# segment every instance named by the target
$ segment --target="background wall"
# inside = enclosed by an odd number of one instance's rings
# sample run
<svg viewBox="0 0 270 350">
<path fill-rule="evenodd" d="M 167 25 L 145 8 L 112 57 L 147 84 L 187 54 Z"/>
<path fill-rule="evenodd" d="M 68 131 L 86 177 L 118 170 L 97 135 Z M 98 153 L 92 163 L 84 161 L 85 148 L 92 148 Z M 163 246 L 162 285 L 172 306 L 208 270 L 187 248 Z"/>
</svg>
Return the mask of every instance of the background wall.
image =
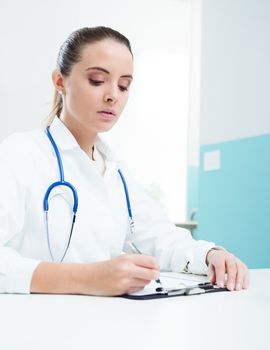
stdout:
<svg viewBox="0 0 270 350">
<path fill-rule="evenodd" d="M 77 28 L 78 18 L 78 7 L 74 1 L 57 0 L 37 1 L 30 0 L 18 1 L 0 0 L 0 28 L 1 46 L 0 69 L 0 140 L 12 132 L 17 130 L 24 131 L 39 126 L 43 123 L 50 110 L 53 93 L 51 79 L 51 71 L 55 67 L 56 55 L 63 40 L 69 32 Z"/>
<path fill-rule="evenodd" d="M 51 80 L 51 73 L 55 66 L 59 47 L 71 32 L 81 27 L 103 25 L 112 27 L 126 35 L 131 41 L 135 59 L 135 71 L 129 101 L 119 121 L 110 133 L 102 135 L 112 146 L 123 160 L 127 161 L 132 172 L 148 193 L 158 200 L 173 221 L 184 221 L 186 213 L 186 187 L 187 133 L 189 86 L 190 40 L 190 32 L 191 0 L 113 0 L 52 0 L 28 0 L 20 1 L 0 0 L 0 34 L 1 40 L 0 73 L 0 141 L 9 134 L 15 131 L 21 131 L 45 125 L 46 117 L 49 113 L 54 89 Z"/>
<path fill-rule="evenodd" d="M 16 130 L 26 130 L 40 125 L 50 110 L 53 92 L 53 87 L 51 81 L 51 73 L 55 66 L 57 54 L 62 43 L 72 31 L 84 26 L 92 26 L 101 25 L 110 26 L 123 33 L 130 39 L 135 56 L 135 69 L 138 64 L 140 53 L 147 50 L 157 52 L 157 60 L 162 47 L 163 53 L 177 54 L 181 53 L 185 55 L 190 52 L 190 28 L 189 21 L 190 11 L 189 0 L 142 0 L 134 1 L 114 0 L 96 0 L 92 1 L 82 0 L 75 1 L 71 0 L 30 0 L 18 1 L 0 0 L 0 28 L 1 46 L 0 69 L 0 120 L 1 124 L 0 133 L 0 141 L 7 135 Z M 131 96 L 127 111 L 124 115 L 128 115 L 136 103 Z M 161 86 L 159 90 L 165 92 L 168 88 Z"/>
<path fill-rule="evenodd" d="M 270 112 L 270 42 L 269 38 L 270 28 L 270 2 L 266 0 L 202 0 L 202 52 L 200 144 L 199 195 L 199 224 L 198 237 L 216 242 L 239 256 L 251 267 L 270 267 Z"/>
</svg>

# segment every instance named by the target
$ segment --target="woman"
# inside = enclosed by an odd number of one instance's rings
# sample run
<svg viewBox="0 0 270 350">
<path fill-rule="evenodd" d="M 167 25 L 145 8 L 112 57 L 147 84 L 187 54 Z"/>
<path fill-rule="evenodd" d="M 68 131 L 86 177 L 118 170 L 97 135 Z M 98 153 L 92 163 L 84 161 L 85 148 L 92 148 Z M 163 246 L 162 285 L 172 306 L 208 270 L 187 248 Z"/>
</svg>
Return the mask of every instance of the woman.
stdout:
<svg viewBox="0 0 270 350">
<path fill-rule="evenodd" d="M 227 273 L 227 286 L 230 290 L 248 288 L 248 270 L 242 262 L 231 254 L 209 242 L 193 240 L 186 230 L 177 228 L 167 220 L 152 200 L 148 198 L 134 181 L 125 167 L 100 138 L 97 134 L 110 130 L 117 121 L 127 101 L 133 73 L 133 57 L 129 41 L 121 34 L 109 28 L 98 27 L 78 29 L 65 41 L 60 50 L 56 68 L 51 76 L 56 90 L 49 129 L 15 134 L 6 139 L 0 146 L 1 174 L 0 209 L 0 292 L 15 293 L 67 293 L 101 295 L 116 295 L 138 291 L 152 280 L 158 278 L 160 269 L 198 273 L 209 273 L 212 280 L 222 287 Z"/>
</svg>

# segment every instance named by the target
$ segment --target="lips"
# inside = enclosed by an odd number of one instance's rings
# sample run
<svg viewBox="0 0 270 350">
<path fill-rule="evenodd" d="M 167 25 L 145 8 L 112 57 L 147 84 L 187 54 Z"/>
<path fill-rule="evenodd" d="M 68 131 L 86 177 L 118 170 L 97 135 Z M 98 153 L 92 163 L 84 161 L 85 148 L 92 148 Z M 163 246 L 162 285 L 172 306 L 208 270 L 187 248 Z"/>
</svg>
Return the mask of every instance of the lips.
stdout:
<svg viewBox="0 0 270 350">
<path fill-rule="evenodd" d="M 107 108 L 97 112 L 99 114 L 100 120 L 107 123 L 107 122 L 111 122 L 115 121 L 116 117 L 116 113 L 111 109 L 107 109 Z"/>
<path fill-rule="evenodd" d="M 100 111 L 97 112 L 102 114 L 115 116 L 117 114 L 113 111 L 115 110 L 110 109 L 107 109 L 107 108 Z"/>
</svg>

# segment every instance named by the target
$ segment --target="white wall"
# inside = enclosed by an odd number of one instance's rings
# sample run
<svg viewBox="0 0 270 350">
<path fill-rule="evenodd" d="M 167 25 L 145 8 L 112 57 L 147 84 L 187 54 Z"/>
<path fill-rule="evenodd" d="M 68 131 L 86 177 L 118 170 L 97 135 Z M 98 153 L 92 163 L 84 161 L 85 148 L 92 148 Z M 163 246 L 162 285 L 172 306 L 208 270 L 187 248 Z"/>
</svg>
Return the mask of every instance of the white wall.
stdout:
<svg viewBox="0 0 270 350">
<path fill-rule="evenodd" d="M 7 135 L 16 130 L 26 130 L 40 125 L 49 113 L 52 99 L 53 90 L 51 80 L 51 72 L 55 65 L 56 58 L 60 45 L 72 31 L 82 26 L 107 25 L 124 32 L 131 41 L 135 53 L 143 48 L 160 49 L 161 45 L 166 52 L 180 52 L 189 50 L 188 35 L 181 35 L 188 27 L 187 19 L 181 13 L 181 7 L 186 6 L 187 0 L 151 0 L 145 1 L 103 0 L 93 1 L 81 0 L 77 1 L 69 0 L 28 0 L 20 1 L 0 0 L 0 34 L 1 44 L 0 67 L 0 140 Z"/>
<path fill-rule="evenodd" d="M 202 145 L 269 133 L 270 129 L 270 35 L 270 0 L 203 0 L 202 15 L 203 26 L 202 39 L 202 74 L 201 97 L 201 128 L 200 141 Z"/>
<path fill-rule="evenodd" d="M 190 39 L 190 0 L 139 0 L 135 1 L 113 0 L 98 0 L 94 1 L 82 0 L 50 0 L 46 1 L 38 0 L 12 1 L 0 0 L 0 25 L 1 45 L 0 68 L 0 140 L 13 131 L 30 129 L 42 125 L 50 111 L 53 92 L 51 73 L 55 66 L 56 57 L 61 44 L 73 30 L 85 26 L 103 25 L 112 27 L 122 32 L 131 40 L 135 58 L 135 76 L 129 102 L 118 124 L 107 137 L 121 157 L 129 160 L 130 168 L 139 181 L 158 199 L 165 198 L 164 205 L 172 213 L 171 218 L 178 221 L 185 219 L 186 195 L 187 129 Z"/>
<path fill-rule="evenodd" d="M 164 52 L 177 52 L 181 51 L 185 53 L 189 48 L 190 43 L 187 30 L 189 30 L 189 19 L 186 14 L 186 8 L 191 0 L 116 0 L 112 1 L 104 0 L 95 1 L 81 0 L 77 3 L 80 4 L 80 25 L 84 26 L 107 25 L 124 32 L 131 41 L 134 51 L 151 48 L 159 50 L 162 45 Z"/>
<path fill-rule="evenodd" d="M 183 1 L 169 0 L 127 1 L 119 0 L 111 2 L 106 2 L 106 11 L 104 11 L 105 1 L 98 1 L 94 9 L 88 0 L 81 0 L 80 26 L 105 24 L 117 29 L 125 34 L 131 41 L 135 58 L 135 72 L 129 102 L 119 122 L 110 133 L 104 135 L 120 156 L 127 161 L 132 172 L 148 193 L 160 202 L 172 220 L 177 221 L 184 221 L 186 216 L 186 183 L 188 111 L 189 79 L 190 47 L 190 24 L 191 8 L 189 0 Z"/>
<path fill-rule="evenodd" d="M 49 114 L 53 92 L 51 80 L 51 72 L 55 66 L 56 56 L 60 45 L 69 32 L 77 28 L 78 18 L 78 10 L 75 1 L 60 0 L 56 1 L 51 0 L 41 1 L 30 0 L 18 1 L 0 0 L 0 39 L 1 44 L 0 67 L 0 140 L 7 135 L 16 130 L 26 130 L 41 125 L 45 118 Z"/>
<path fill-rule="evenodd" d="M 201 28 L 202 6 L 202 0 L 192 0 L 191 3 L 192 7 L 191 20 L 191 36 L 190 59 L 190 80 L 189 109 L 188 132 L 188 165 L 194 167 L 198 167 L 199 165 L 200 132 L 200 110 L 201 70 Z"/>
</svg>

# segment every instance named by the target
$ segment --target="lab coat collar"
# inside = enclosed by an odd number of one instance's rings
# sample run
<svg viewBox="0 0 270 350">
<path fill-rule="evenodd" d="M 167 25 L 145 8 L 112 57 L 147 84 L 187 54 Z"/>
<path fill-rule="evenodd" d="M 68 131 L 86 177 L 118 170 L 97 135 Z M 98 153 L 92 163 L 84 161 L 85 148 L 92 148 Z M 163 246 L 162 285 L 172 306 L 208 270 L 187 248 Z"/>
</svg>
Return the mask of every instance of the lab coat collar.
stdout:
<svg viewBox="0 0 270 350">
<path fill-rule="evenodd" d="M 56 116 L 50 126 L 50 130 L 55 141 L 59 149 L 64 150 L 69 150 L 77 148 L 80 148 L 80 146 L 73 135 L 63 122 L 57 117 Z M 100 137 L 98 134 L 95 144 L 97 148 L 104 156 L 107 161 L 113 161 L 117 160 L 115 155 L 107 145 Z"/>
</svg>

